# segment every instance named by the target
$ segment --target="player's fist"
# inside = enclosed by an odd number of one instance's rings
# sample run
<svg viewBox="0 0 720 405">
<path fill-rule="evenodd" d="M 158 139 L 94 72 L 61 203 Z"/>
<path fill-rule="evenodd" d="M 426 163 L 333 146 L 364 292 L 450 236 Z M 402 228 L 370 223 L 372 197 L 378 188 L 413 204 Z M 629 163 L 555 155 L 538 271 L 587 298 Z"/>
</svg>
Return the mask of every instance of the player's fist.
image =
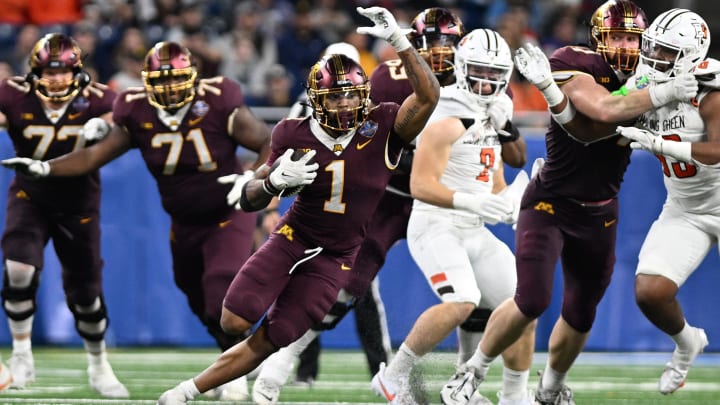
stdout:
<svg viewBox="0 0 720 405">
<path fill-rule="evenodd" d="M 34 178 L 38 178 L 47 177 L 50 172 L 50 168 L 49 163 L 24 157 L 15 157 L 13 158 L 5 159 L 0 162 L 5 167 L 16 170 L 18 172 Z"/>
<path fill-rule="evenodd" d="M 109 132 L 111 128 L 109 124 L 104 119 L 95 117 L 97 118 L 92 118 L 85 123 L 81 131 L 81 135 L 85 138 L 86 141 L 98 141 L 106 137 Z"/>
</svg>

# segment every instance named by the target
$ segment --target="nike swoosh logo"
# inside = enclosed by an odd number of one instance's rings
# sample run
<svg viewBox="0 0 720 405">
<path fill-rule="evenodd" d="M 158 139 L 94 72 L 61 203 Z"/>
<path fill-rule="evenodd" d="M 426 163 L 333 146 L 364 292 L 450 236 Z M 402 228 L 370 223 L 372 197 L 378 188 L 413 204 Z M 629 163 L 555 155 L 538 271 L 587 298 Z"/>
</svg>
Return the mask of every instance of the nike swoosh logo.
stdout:
<svg viewBox="0 0 720 405">
<path fill-rule="evenodd" d="M 83 112 L 77 112 L 79 113 L 69 114 L 68 115 L 68 119 L 70 120 L 74 120 L 83 114 Z"/>
<path fill-rule="evenodd" d="M 389 392 L 388 392 L 383 383 L 381 379 L 379 379 L 379 381 L 380 387 L 383 392 L 384 395 L 389 402 L 391 402 L 395 399 L 396 395 L 397 394 L 392 394 Z"/>
<path fill-rule="evenodd" d="M 612 219 L 614 220 L 606 221 L 604 223 L 604 227 L 608 228 L 609 227 L 613 225 L 617 220 L 618 219 Z"/>
<path fill-rule="evenodd" d="M 348 266 L 343 263 L 342 265 L 341 263 L 341 270 L 344 271 L 348 271 L 352 269 L 352 268 Z"/>
<path fill-rule="evenodd" d="M 231 220 L 225 220 L 227 221 L 220 222 L 219 225 L 220 228 L 224 228 L 225 227 L 233 221 Z"/>
<path fill-rule="evenodd" d="M 194 119 L 190 119 L 188 122 L 190 126 L 193 126 L 199 123 L 204 117 L 205 116 L 201 116 Z"/>
<path fill-rule="evenodd" d="M 361 150 L 371 142 L 375 138 L 372 138 L 367 141 L 363 143 L 358 142 L 357 146 L 356 144 L 357 150 Z"/>
<path fill-rule="evenodd" d="M 269 401 L 272 401 L 273 399 L 271 395 L 270 396 L 265 394 L 265 393 L 258 391 L 257 391 L 261 396 Z"/>
</svg>

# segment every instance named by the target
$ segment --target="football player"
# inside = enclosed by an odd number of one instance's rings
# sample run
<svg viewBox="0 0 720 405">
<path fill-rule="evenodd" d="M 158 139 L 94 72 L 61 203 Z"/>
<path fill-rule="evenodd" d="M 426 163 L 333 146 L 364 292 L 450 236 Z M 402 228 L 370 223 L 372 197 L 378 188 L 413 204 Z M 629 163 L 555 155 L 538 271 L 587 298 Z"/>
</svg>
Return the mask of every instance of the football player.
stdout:
<svg viewBox="0 0 720 405">
<path fill-rule="evenodd" d="M 191 54 L 185 47 L 173 42 L 158 42 L 146 55 L 142 72 L 144 88 L 129 89 L 119 95 L 113 107 L 114 125 L 105 139 L 89 147 L 50 161 L 41 161 L 42 156 L 8 159 L 4 164 L 37 177 L 59 177 L 76 176 L 92 172 L 133 148 L 139 149 L 147 166 L 157 183 L 163 207 L 171 218 L 170 242 L 175 283 L 187 297 L 191 310 L 205 326 L 221 350 L 227 350 L 240 340 L 238 336 L 224 332 L 220 324 L 223 296 L 238 270 L 251 254 L 256 214 L 235 210 L 227 204 L 226 197 L 240 171 L 236 150 L 240 145 L 259 154 L 254 167 L 260 166 L 269 156 L 269 127 L 254 116 L 244 103 L 239 84 L 221 76 L 200 80 Z M 245 400 L 248 396 L 246 380 L 240 379 L 211 392 L 226 400 Z"/>
<path fill-rule="evenodd" d="M 485 227 L 485 223 L 513 222 L 514 201 L 494 193 L 495 181 L 501 178 L 501 154 L 505 144 L 500 138 L 512 136 L 516 139 L 513 143 L 522 141 L 517 130 L 510 121 L 512 114 L 512 101 L 506 93 L 513 67 L 512 54 L 505 40 L 493 30 L 479 29 L 470 32 L 461 39 L 454 54 L 455 85 L 442 87 L 440 100 L 426 127 L 418 137 L 410 184 L 414 201 L 407 229 L 408 245 L 411 255 L 421 269 L 433 291 L 442 302 L 427 309 L 418 318 L 391 362 L 374 376 L 372 386 L 375 392 L 394 404 L 416 403 L 409 376 L 415 364 L 457 327 L 463 324 L 473 311 L 480 308 L 490 311 L 514 293 L 516 283 L 513 253 Z M 443 404 L 466 403 L 475 392 L 475 383 L 464 384 L 466 378 L 473 380 L 474 376 L 462 367 L 451 381 L 441 390 Z M 505 352 L 506 366 L 513 370 L 526 370 L 530 364 L 516 364 L 516 360 L 525 361 L 524 352 L 533 352 L 534 329 L 528 327 L 528 332 L 518 344 Z M 506 374 L 501 403 L 507 399 L 531 401 L 526 391 L 528 373 L 513 372 L 512 377 Z M 490 108 L 505 116 L 505 120 L 499 124 L 490 119 Z M 512 188 L 521 187 L 515 194 L 517 204 L 527 181 L 527 175 Z M 473 401 L 484 404 L 489 402 L 477 394 Z M 500 135 L 499 130 L 505 130 L 507 135 Z"/>
<path fill-rule="evenodd" d="M 362 316 L 372 319 L 375 312 L 378 320 L 382 316 L 374 309 L 374 299 L 383 311 L 376 276 L 385 261 L 386 254 L 396 242 L 406 237 L 407 223 L 412 205 L 409 186 L 409 176 L 414 146 L 403 149 L 400 166 L 392 177 L 380 202 L 368 225 L 367 235 L 362 245 L 355 265 L 351 283 L 345 288 L 328 316 L 299 339 L 271 356 L 263 364 L 262 370 L 253 387 L 253 400 L 260 405 L 270 405 L 276 403 L 282 386 L 286 381 L 298 355 L 313 337 L 325 330 L 335 327 L 350 310 L 354 308 L 360 336 L 370 368 L 371 375 L 375 375 L 380 369 L 380 364 L 388 361 L 391 351 L 386 324 L 374 321 L 365 323 L 382 326 L 382 331 L 367 330 L 362 331 L 359 324 Z M 408 39 L 430 66 L 441 86 L 453 83 L 455 79 L 453 57 L 455 47 L 464 33 L 464 28 L 458 16 L 444 8 L 429 8 L 421 12 L 413 19 Z M 401 59 L 393 59 L 380 64 L 370 75 L 370 98 L 374 103 L 393 102 L 400 105 L 413 91 Z M 487 319 L 486 311 L 478 311 L 475 321 L 467 321 L 468 330 L 478 329 L 471 325 L 482 325 L 482 318 Z M 331 46 L 327 48 L 343 51 L 343 47 Z M 477 344 L 468 344 L 470 354 Z"/>
<path fill-rule="evenodd" d="M 19 173 L 9 187 L 5 229 L 2 237 L 2 250 L 4 259 L 3 308 L 7 316 L 14 348 L 9 363 L 13 379 L 11 387 L 20 389 L 26 387 L 36 379 L 31 343 L 31 336 L 45 247 L 51 238 L 62 267 L 62 277 L 67 305 L 74 317 L 76 330 L 83 340 L 87 355 L 90 386 L 104 397 L 128 398 L 128 391 L 117 379 L 107 359 L 105 333 L 109 322 L 103 294 L 99 219 L 101 190 L 99 172 L 94 169 L 71 177 L 54 179 L 35 179 Z M 107 134 L 115 93 L 102 84 L 91 82 L 88 74 L 83 68 L 81 50 L 74 39 L 63 34 L 51 33 L 41 38 L 34 46 L 29 57 L 30 72 L 27 76 L 10 78 L 0 83 L 0 110 L 7 120 L 6 125 L 19 160 L 50 159 L 85 149 Z"/>
<path fill-rule="evenodd" d="M 310 69 L 307 85 L 308 98 L 313 106 L 312 116 L 301 119 L 284 119 L 273 129 L 272 150 L 267 166 L 278 165 L 274 170 L 258 170 L 254 179 L 240 179 L 235 185 L 243 191 L 232 195 L 245 210 L 261 209 L 274 196 L 300 185 L 304 187 L 282 219 L 278 228 L 238 273 L 225 298 L 222 323 L 225 330 L 241 334 L 267 315 L 250 337 L 224 353 L 217 361 L 196 377 L 181 383 L 161 396 L 158 404 L 167 405 L 184 404 L 199 393 L 252 370 L 272 353 L 298 339 L 314 325 L 320 323 L 336 302 L 341 288 L 348 286 L 356 265 L 356 258 L 366 234 L 368 222 L 383 195 L 404 147 L 411 142 L 426 122 L 437 102 L 439 85 L 432 72 L 400 30 L 392 14 L 382 7 L 359 8 L 358 12 L 376 24 L 371 27 L 358 27 L 358 32 L 373 35 L 389 42 L 402 59 L 414 91 L 400 106 L 393 103 L 373 104 L 370 100 L 368 78 L 358 63 L 343 55 L 335 54 L 324 57 Z M 297 160 L 292 160 L 293 150 L 309 151 Z"/>
<path fill-rule="evenodd" d="M 677 296 L 678 291 L 699 265 L 720 236 L 720 195 L 716 192 L 720 187 L 720 173 L 716 168 L 720 155 L 707 159 L 700 156 L 695 147 L 716 144 L 720 139 L 720 91 L 708 81 L 716 81 L 718 60 L 705 60 L 710 43 L 710 30 L 701 16 L 687 9 L 672 9 L 659 15 L 643 35 L 640 63 L 634 82 L 638 86 L 664 82 L 678 75 L 693 72 L 704 80 L 696 97 L 668 104 L 644 113 L 638 121 L 638 127 L 618 127 L 620 134 L 635 141 L 629 146 L 647 150 L 659 156 L 667 193 L 667 199 L 658 218 L 649 230 L 640 252 L 635 281 L 636 300 L 643 313 L 654 325 L 672 338 L 676 347 L 660 378 L 659 393 L 670 394 L 683 386 L 690 367 L 696 356 L 709 344 L 704 329 L 691 326 L 686 320 Z M 712 63 L 716 72 L 705 74 Z"/>
<path fill-rule="evenodd" d="M 517 340 L 527 327 L 547 309 L 550 303 L 556 263 L 561 258 L 564 277 L 562 310 L 549 339 L 549 357 L 534 395 L 539 404 L 574 404 L 572 390 L 565 384 L 568 371 L 583 348 L 595 318 L 596 309 L 610 281 L 613 270 L 618 213 L 617 194 L 628 164 L 631 150 L 614 129 L 618 122 L 632 119 L 652 106 L 692 97 L 697 90 L 697 81 L 690 75 L 636 92 L 626 92 L 624 97 L 613 96 L 611 92 L 619 89 L 635 69 L 640 51 L 640 36 L 647 26 L 646 13 L 630 0 L 610 0 L 599 6 L 590 18 L 590 46 L 567 46 L 554 51 L 549 61 L 538 47 L 529 46 L 516 52 L 515 66 L 527 79 L 541 90 L 553 115 L 546 138 L 547 150 L 546 163 L 533 178 L 524 194 L 516 231 L 516 263 L 518 286 L 515 296 L 501 304 L 493 313 L 477 351 L 468 363 L 477 378 L 485 378 L 491 361 Z"/>
</svg>

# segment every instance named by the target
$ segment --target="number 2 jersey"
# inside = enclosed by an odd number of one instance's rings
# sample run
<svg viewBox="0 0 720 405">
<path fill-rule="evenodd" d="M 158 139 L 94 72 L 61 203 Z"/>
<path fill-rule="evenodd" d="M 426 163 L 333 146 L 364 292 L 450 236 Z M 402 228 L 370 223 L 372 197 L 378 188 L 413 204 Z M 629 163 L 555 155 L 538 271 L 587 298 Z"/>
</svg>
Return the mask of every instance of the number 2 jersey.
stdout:
<svg viewBox="0 0 720 405">
<path fill-rule="evenodd" d="M 86 146 L 86 142 L 81 133 L 83 126 L 90 118 L 98 117 L 111 111 L 116 93 L 105 86 L 94 82 L 88 85 L 61 110 L 46 112 L 42 102 L 24 78 L 15 77 L 0 82 L 0 110 L 7 118 L 7 131 L 12 141 L 16 155 L 44 161 L 64 155 Z M 72 177 L 54 177 L 39 179 L 34 179 L 18 174 L 11 185 L 11 192 L 22 193 L 32 201 L 55 212 L 76 213 L 98 210 L 101 196 L 100 173 L 96 171 L 87 175 Z"/>
</svg>

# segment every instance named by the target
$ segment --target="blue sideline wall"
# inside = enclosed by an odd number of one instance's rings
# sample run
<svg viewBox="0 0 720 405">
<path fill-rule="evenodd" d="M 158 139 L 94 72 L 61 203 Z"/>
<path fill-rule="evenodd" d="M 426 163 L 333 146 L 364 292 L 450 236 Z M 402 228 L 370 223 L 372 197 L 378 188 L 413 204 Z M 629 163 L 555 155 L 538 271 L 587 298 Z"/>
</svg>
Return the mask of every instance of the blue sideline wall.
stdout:
<svg viewBox="0 0 720 405">
<path fill-rule="evenodd" d="M 115 346 L 144 345 L 212 346 L 212 342 L 202 326 L 189 311 L 186 299 L 173 284 L 168 239 L 169 220 L 161 208 L 156 186 L 137 151 L 132 151 L 102 169 L 103 185 L 102 217 L 103 253 L 105 261 L 104 282 L 110 320 L 108 343 Z M 596 351 L 670 351 L 673 346 L 668 338 L 654 328 L 641 314 L 634 302 L 633 281 L 638 252 L 645 234 L 661 209 L 665 196 L 658 160 L 649 154 L 635 151 L 622 188 L 616 268 L 613 280 L 599 309 L 597 319 L 587 348 Z M 421 311 L 437 302 L 409 254 L 403 240 L 391 250 L 380 276 L 381 288 L 386 307 L 393 344 L 398 347 Z M 59 265 L 53 251 L 49 245 L 38 298 L 39 307 L 33 331 L 35 344 L 79 345 L 80 341 L 75 332 L 73 319 L 64 302 Z M 713 249 L 701 266 L 681 291 L 680 299 L 690 321 L 705 328 L 710 339 L 710 351 L 720 351 L 720 296 L 716 292 L 720 279 L 717 250 Z M 359 347 L 352 314 L 334 330 L 325 334 L 322 339 L 325 347 L 344 348 Z M 551 307 L 539 320 L 537 350 L 547 349 L 547 339 L 559 311 L 561 274 L 557 271 L 554 300 Z M 528 138 L 528 170 L 534 159 L 544 155 L 544 140 L 539 132 Z M 0 224 L 4 225 L 7 186 L 13 175 L 12 171 L 0 168 L 0 181 L 2 206 Z M 514 248 L 514 233 L 508 225 L 491 227 L 499 237 Z M 5 133 L 0 133 L 0 159 L 13 156 L 12 146 Z M 4 318 L 0 323 L 0 344 L 9 344 L 10 338 Z M 454 333 L 440 346 L 447 349 L 456 348 Z M 510 182 L 517 170 L 508 169 L 506 176 Z"/>
</svg>

